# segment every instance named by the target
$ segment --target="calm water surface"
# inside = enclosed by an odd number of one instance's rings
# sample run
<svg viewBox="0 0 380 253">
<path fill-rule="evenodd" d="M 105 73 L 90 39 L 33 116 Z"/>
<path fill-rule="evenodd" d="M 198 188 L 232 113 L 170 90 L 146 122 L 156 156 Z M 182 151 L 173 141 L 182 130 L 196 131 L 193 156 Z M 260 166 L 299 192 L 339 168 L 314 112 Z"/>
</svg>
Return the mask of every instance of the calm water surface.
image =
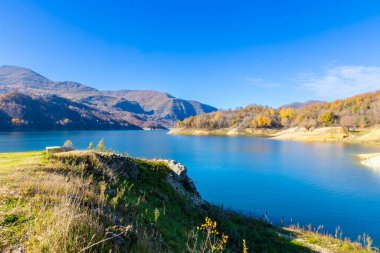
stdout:
<svg viewBox="0 0 380 253">
<path fill-rule="evenodd" d="M 355 239 L 364 232 L 369 233 L 375 240 L 376 245 L 380 245 L 380 171 L 372 170 L 360 165 L 353 155 L 368 152 L 380 152 L 380 148 L 363 146 L 326 143 L 308 143 L 270 140 L 270 139 L 247 137 L 197 137 L 168 135 L 165 131 L 80 131 L 76 132 L 38 132 L 16 133 L 0 133 L 0 152 L 40 150 L 47 146 L 60 145 L 69 138 L 77 148 L 86 148 L 90 141 L 98 142 L 103 137 L 107 147 L 119 152 L 125 152 L 132 156 L 151 158 L 165 158 L 174 159 L 185 164 L 200 193 L 206 200 L 226 207 L 260 216 L 266 213 L 271 221 L 276 222 L 282 219 L 287 223 L 311 224 L 316 227 L 322 225 L 333 234 L 338 225 L 343 231 L 343 235 Z"/>
</svg>

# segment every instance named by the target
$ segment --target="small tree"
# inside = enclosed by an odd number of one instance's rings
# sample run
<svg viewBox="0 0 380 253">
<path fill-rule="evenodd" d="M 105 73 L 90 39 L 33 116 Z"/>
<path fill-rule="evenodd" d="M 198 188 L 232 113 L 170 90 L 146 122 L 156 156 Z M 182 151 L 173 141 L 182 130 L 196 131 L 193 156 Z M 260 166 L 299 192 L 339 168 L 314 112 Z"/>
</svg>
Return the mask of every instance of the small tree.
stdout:
<svg viewBox="0 0 380 253">
<path fill-rule="evenodd" d="M 101 152 L 104 151 L 104 138 L 103 138 L 98 142 L 97 149 L 97 150 Z"/>
<path fill-rule="evenodd" d="M 92 141 L 91 141 L 88 146 L 88 147 L 89 150 L 93 150 L 94 149 L 94 145 Z"/>
<path fill-rule="evenodd" d="M 272 126 L 272 122 L 271 118 L 267 117 L 269 116 L 264 116 L 258 115 L 252 122 L 252 126 L 255 127 L 270 127 Z"/>
<path fill-rule="evenodd" d="M 312 118 L 305 118 L 300 124 L 300 125 L 308 130 L 309 130 L 313 128 L 317 127 L 317 120 L 316 120 Z"/>
<path fill-rule="evenodd" d="M 20 126 L 22 123 L 22 121 L 18 118 L 13 118 L 11 119 L 12 125 L 16 126 Z"/>
<path fill-rule="evenodd" d="M 328 111 L 324 113 L 320 116 L 321 123 L 325 126 L 328 126 L 333 124 L 336 118 L 336 117 L 333 112 L 329 111 Z"/>
<path fill-rule="evenodd" d="M 184 122 L 182 121 L 178 121 L 177 123 L 177 127 L 180 128 L 184 127 Z"/>
<path fill-rule="evenodd" d="M 64 143 L 64 147 L 72 148 L 73 146 L 73 144 L 71 140 L 66 140 Z"/>
<path fill-rule="evenodd" d="M 354 130 L 356 126 L 356 120 L 354 115 L 345 115 L 340 118 L 340 124 L 341 126 L 345 131 Z"/>
</svg>

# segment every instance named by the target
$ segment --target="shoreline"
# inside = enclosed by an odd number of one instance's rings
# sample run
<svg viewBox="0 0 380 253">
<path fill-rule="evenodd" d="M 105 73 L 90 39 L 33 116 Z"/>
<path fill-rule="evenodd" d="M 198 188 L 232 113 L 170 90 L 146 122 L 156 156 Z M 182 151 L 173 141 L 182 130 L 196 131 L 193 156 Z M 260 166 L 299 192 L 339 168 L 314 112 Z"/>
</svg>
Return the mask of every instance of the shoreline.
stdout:
<svg viewBox="0 0 380 253">
<path fill-rule="evenodd" d="M 237 128 L 230 128 L 211 130 L 205 129 L 175 128 L 170 130 L 167 134 L 178 135 L 201 136 L 244 136 L 261 137 L 279 140 L 281 140 L 311 142 L 334 142 L 360 144 L 380 145 L 380 127 L 369 128 L 346 132 L 340 127 L 323 127 L 310 130 L 300 127 L 292 127 L 294 128 L 280 129 L 256 129 L 250 128 L 242 130 L 238 130 Z"/>
<path fill-rule="evenodd" d="M 361 164 L 369 168 L 377 170 L 380 170 L 380 153 L 373 153 L 369 154 L 360 154 L 356 155 L 358 159 L 359 159 Z"/>
</svg>

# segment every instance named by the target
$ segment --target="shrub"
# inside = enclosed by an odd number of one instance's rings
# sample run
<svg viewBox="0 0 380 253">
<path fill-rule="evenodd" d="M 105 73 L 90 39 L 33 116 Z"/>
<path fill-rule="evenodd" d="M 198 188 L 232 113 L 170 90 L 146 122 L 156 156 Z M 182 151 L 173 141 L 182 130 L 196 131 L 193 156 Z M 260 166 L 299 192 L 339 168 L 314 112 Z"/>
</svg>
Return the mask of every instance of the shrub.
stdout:
<svg viewBox="0 0 380 253">
<path fill-rule="evenodd" d="M 71 147 L 69 148 L 73 147 L 73 144 L 71 140 L 66 140 L 64 143 L 64 147 Z"/>
<path fill-rule="evenodd" d="M 97 149 L 97 150 L 101 152 L 104 151 L 104 147 L 105 149 L 104 144 L 104 139 L 103 138 L 98 142 Z"/>
</svg>

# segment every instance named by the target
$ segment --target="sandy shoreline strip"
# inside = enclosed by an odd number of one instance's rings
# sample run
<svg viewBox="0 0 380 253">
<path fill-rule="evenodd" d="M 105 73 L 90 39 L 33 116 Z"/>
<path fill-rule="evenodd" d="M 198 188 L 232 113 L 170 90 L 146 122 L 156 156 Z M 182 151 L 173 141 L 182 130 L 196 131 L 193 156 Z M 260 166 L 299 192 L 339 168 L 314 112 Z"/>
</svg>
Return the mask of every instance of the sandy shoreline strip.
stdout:
<svg viewBox="0 0 380 253">
<path fill-rule="evenodd" d="M 375 153 L 371 154 L 361 154 L 357 155 L 359 159 L 360 159 L 362 164 L 368 167 L 376 169 L 380 169 L 380 153 Z"/>
</svg>

